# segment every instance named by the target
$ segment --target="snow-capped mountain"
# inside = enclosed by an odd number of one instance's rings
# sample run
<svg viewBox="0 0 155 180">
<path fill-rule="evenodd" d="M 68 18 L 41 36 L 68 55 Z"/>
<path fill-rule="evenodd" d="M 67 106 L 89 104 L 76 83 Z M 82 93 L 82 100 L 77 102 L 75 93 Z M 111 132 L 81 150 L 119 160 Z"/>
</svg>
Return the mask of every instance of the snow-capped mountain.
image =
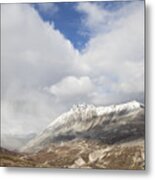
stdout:
<svg viewBox="0 0 155 180">
<path fill-rule="evenodd" d="M 97 107 L 93 105 L 87 105 L 83 104 L 79 105 L 75 105 L 67 112 L 63 114 L 51 122 L 48 127 L 35 138 L 33 139 L 20 150 L 22 151 L 37 151 L 49 145 L 50 143 L 67 141 L 75 139 L 90 139 L 99 140 L 103 142 L 108 144 L 112 144 L 124 140 L 128 140 L 133 139 L 140 138 L 144 136 L 144 105 L 136 101 L 132 101 L 125 104 L 114 105 L 110 106 L 103 106 Z"/>
</svg>

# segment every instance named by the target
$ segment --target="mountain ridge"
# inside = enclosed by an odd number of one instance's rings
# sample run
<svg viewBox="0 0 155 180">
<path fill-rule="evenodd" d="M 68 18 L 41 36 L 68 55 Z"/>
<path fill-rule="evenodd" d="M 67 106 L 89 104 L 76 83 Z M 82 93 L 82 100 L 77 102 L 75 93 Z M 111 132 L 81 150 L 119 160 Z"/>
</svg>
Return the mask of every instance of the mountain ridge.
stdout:
<svg viewBox="0 0 155 180">
<path fill-rule="evenodd" d="M 87 105 L 83 104 L 79 105 L 74 105 L 68 112 L 64 113 L 57 118 L 48 125 L 47 128 L 36 137 L 29 142 L 22 149 L 21 147 L 21 152 L 32 152 L 32 151 L 36 152 L 46 147 L 51 143 L 56 142 L 70 141 L 74 139 L 96 139 L 108 144 L 112 144 L 126 139 L 126 140 L 139 138 L 144 136 L 144 105 L 136 101 L 132 101 L 127 103 L 117 105 L 105 106 L 101 106 L 97 107 L 93 105 Z"/>
</svg>

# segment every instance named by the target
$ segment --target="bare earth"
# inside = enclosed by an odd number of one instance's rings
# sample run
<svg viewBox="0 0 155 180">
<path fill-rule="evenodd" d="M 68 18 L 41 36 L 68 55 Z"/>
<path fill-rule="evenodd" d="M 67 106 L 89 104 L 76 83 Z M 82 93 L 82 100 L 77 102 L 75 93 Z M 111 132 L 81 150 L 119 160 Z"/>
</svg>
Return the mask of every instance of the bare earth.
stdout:
<svg viewBox="0 0 155 180">
<path fill-rule="evenodd" d="M 141 139 L 136 140 L 123 143 L 110 145 L 104 144 L 98 141 L 86 140 L 75 140 L 65 143 L 52 144 L 47 148 L 35 154 L 24 154 L 12 152 L 8 151 L 4 149 L 1 149 L 0 154 L 0 160 L 1 158 L 0 164 L 1 166 L 30 167 L 42 167 L 65 168 L 94 168 L 101 169 L 99 168 L 106 169 L 144 169 L 145 164 L 144 159 L 145 159 L 144 154 L 144 141 Z"/>
</svg>

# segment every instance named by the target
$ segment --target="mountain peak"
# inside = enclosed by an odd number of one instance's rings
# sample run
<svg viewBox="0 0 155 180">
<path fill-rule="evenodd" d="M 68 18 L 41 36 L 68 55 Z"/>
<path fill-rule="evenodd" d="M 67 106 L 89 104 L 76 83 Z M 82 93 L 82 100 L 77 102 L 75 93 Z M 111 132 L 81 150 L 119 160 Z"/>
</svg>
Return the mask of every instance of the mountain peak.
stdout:
<svg viewBox="0 0 155 180">
<path fill-rule="evenodd" d="M 127 103 L 138 107 L 139 106 L 145 106 L 143 104 L 135 100 L 129 102 Z"/>
<path fill-rule="evenodd" d="M 124 138 L 130 137 L 134 138 L 142 136 L 144 119 L 144 109 L 140 103 L 136 101 L 132 101 L 127 103 L 117 105 L 105 106 L 101 106 L 97 107 L 93 105 L 79 104 L 81 105 L 75 105 L 67 112 L 63 114 L 54 120 L 52 122 L 42 133 L 27 144 L 22 150 L 37 150 L 42 148 L 52 142 L 56 142 L 67 141 L 74 139 L 80 138 L 95 139 L 103 141 L 106 143 L 113 143 Z"/>
</svg>

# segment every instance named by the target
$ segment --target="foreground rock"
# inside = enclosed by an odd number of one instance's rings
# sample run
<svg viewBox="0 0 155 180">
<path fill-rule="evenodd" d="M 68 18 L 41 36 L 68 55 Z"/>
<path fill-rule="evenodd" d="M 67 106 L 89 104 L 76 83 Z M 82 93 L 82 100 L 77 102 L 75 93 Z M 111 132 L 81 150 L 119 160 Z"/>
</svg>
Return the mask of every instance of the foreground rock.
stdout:
<svg viewBox="0 0 155 180">
<path fill-rule="evenodd" d="M 42 167 L 65 168 L 94 168 L 101 169 L 99 168 L 106 169 L 144 169 L 145 165 L 144 146 L 144 141 L 141 139 L 137 139 L 136 141 L 132 141 L 124 143 L 110 145 L 95 141 L 85 140 L 76 140 L 68 142 L 61 144 L 62 143 L 56 144 L 52 144 L 47 148 L 35 154 L 14 154 L 11 156 L 9 152 L 9 154 L 1 153 L 1 166 L 9 166 Z M 11 160 L 10 155 L 12 158 Z"/>
</svg>

